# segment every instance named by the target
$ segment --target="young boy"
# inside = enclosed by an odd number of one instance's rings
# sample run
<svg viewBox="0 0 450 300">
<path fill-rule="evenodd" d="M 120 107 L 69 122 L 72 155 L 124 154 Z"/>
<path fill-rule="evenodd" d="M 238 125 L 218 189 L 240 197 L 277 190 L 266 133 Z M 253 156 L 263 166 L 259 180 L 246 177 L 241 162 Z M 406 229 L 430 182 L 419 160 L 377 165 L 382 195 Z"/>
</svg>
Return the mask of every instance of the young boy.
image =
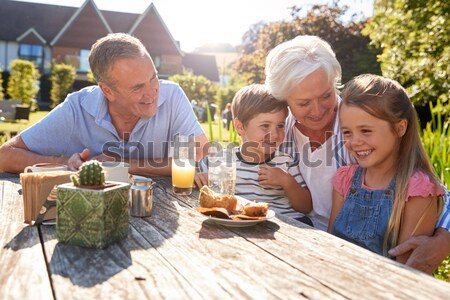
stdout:
<svg viewBox="0 0 450 300">
<path fill-rule="evenodd" d="M 311 195 L 304 182 L 297 165 L 293 164 L 293 159 L 287 154 L 281 152 L 277 149 L 284 139 L 285 134 L 284 130 L 285 120 L 288 114 L 288 110 L 286 102 L 276 100 L 268 91 L 264 85 L 254 84 L 242 88 L 237 92 L 233 100 L 231 108 L 234 127 L 241 138 L 243 144 L 234 151 L 236 160 L 236 178 L 235 195 L 241 196 L 249 200 L 268 203 L 271 209 L 280 214 L 297 219 L 312 226 L 311 222 L 308 217 L 303 216 L 312 210 L 312 204 Z M 196 174 L 196 184 L 201 186 L 207 183 L 207 174 Z M 199 164 L 200 172 L 207 172 L 206 157 Z"/>
</svg>

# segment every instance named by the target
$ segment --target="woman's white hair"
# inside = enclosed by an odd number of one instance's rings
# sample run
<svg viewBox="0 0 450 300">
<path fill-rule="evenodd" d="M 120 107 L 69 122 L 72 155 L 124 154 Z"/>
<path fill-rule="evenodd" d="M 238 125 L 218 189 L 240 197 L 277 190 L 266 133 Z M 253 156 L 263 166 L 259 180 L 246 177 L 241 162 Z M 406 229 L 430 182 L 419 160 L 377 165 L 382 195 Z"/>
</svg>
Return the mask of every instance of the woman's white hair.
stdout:
<svg viewBox="0 0 450 300">
<path fill-rule="evenodd" d="M 266 78 L 265 82 L 273 96 L 280 100 L 286 100 L 293 88 L 304 80 L 309 75 L 321 67 L 326 73 L 330 81 L 337 89 L 340 85 L 342 73 L 340 65 L 330 45 L 322 39 L 316 36 L 302 35 L 281 44 L 272 49 L 267 56 L 265 71 Z"/>
</svg>

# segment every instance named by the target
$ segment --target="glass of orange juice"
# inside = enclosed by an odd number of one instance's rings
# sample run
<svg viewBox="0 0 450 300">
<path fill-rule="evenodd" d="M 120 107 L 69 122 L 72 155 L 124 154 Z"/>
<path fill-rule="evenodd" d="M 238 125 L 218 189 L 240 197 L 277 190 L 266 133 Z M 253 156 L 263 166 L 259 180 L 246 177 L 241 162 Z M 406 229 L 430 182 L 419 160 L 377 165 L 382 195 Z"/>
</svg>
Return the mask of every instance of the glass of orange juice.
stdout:
<svg viewBox="0 0 450 300">
<path fill-rule="evenodd" d="M 188 136 L 180 135 L 176 135 L 174 143 L 174 154 L 172 160 L 172 184 L 174 193 L 180 195 L 190 195 L 192 192 L 192 188 L 194 183 L 195 169 L 195 139 L 193 135 Z"/>
</svg>

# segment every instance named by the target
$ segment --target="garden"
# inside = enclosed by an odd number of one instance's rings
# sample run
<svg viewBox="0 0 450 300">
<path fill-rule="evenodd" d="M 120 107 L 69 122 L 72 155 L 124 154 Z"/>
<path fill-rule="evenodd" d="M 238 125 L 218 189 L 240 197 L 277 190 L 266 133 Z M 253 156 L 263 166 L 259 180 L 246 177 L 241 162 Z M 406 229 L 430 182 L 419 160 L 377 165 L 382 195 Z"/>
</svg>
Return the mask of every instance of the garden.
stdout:
<svg viewBox="0 0 450 300">
<path fill-rule="evenodd" d="M 240 56 L 238 62 L 219 72 L 227 77 L 227 85 L 223 86 L 211 82 L 204 77 L 195 75 L 187 70 L 183 73 L 168 78 L 178 83 L 195 106 L 199 108 L 195 111 L 209 140 L 239 142 L 238 136 L 232 127 L 226 129 L 222 124 L 221 113 L 239 88 L 247 84 L 264 82 L 264 60 L 269 50 L 278 44 L 301 34 L 317 34 L 331 44 L 343 68 L 343 84 L 353 77 L 362 73 L 370 73 L 379 74 L 399 81 L 406 89 L 421 118 L 421 136 L 423 144 L 440 180 L 448 187 L 450 183 L 450 87 L 449 83 L 450 41 L 448 12 L 450 8 L 450 1 L 429 1 L 399 0 L 395 1 L 376 1 L 374 17 L 369 20 L 353 18 L 345 23 L 342 18 L 346 11 L 345 7 L 338 7 L 336 2 L 332 5 L 315 5 L 307 13 L 297 6 L 292 8 L 292 20 L 256 24 L 245 34 L 239 47 Z M 8 82 L 4 85 L 0 75 L 0 86 L 6 86 L 5 92 L 0 88 L 0 101 L 6 98 L 13 99 L 21 99 L 22 103 L 30 107 L 31 112 L 28 120 L 0 121 L 0 144 L 43 118 L 48 112 L 38 110 L 36 99 L 37 91 L 37 80 L 40 75 L 32 63 L 19 60 L 11 64 Z M 56 63 L 52 66 L 50 99 L 52 108 L 63 101 L 72 88 L 76 73 L 72 66 Z M 443 280 L 449 281 L 450 269 L 450 255 L 435 272 L 435 276 Z M 202 111 L 201 118 L 198 111 Z"/>
</svg>

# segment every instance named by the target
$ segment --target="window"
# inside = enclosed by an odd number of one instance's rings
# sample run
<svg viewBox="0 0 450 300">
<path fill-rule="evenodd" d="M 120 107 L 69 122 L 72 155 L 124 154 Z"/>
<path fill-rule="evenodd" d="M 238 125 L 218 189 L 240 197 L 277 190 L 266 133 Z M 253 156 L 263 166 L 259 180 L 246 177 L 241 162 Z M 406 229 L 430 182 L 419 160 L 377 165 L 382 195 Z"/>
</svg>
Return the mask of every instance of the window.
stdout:
<svg viewBox="0 0 450 300">
<path fill-rule="evenodd" d="M 156 69 L 159 70 L 159 69 L 161 65 L 161 60 L 160 56 L 154 56 L 153 59 L 154 64 Z"/>
<path fill-rule="evenodd" d="M 38 68 L 42 68 L 43 60 L 43 46 L 39 45 L 25 44 L 20 44 L 19 49 L 19 58 L 33 62 Z"/>
<path fill-rule="evenodd" d="M 90 52 L 90 50 L 82 49 L 80 51 L 80 60 L 79 69 L 78 71 L 86 72 L 90 69 L 88 59 Z"/>
</svg>

